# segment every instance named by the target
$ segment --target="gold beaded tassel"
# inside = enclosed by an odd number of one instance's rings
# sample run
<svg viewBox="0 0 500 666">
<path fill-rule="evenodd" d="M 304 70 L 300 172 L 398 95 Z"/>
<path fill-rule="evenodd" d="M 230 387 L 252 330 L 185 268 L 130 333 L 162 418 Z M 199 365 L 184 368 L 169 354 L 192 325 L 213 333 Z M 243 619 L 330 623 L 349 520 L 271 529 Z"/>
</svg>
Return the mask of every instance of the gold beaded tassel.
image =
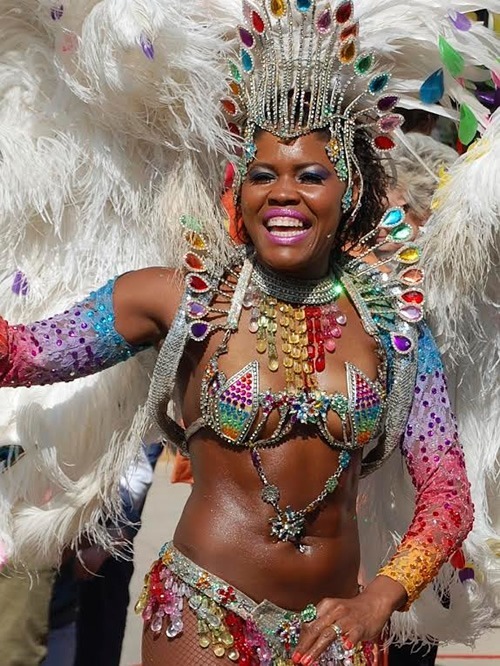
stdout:
<svg viewBox="0 0 500 666">
<path fill-rule="evenodd" d="M 279 369 L 279 363 L 276 345 L 277 317 L 277 300 L 269 296 L 264 296 L 261 301 L 259 310 L 256 348 L 259 353 L 263 353 L 267 352 L 268 359 L 267 364 L 270 371 L 275 372 Z"/>
<path fill-rule="evenodd" d="M 313 367 L 308 358 L 308 340 L 305 310 L 304 306 L 294 307 L 285 303 L 280 303 L 279 308 L 281 315 L 280 319 L 283 357 L 283 363 L 285 370 L 285 381 L 288 389 L 292 390 L 315 389 L 317 385 Z"/>
</svg>

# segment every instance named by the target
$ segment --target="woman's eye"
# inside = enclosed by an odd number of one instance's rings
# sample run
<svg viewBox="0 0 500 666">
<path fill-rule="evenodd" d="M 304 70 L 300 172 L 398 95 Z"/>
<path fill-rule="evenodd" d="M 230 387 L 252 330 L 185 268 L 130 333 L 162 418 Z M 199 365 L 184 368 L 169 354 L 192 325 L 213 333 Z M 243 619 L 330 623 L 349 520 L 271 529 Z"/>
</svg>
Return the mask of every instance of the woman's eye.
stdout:
<svg viewBox="0 0 500 666">
<path fill-rule="evenodd" d="M 273 180 L 273 176 L 271 173 L 263 172 L 254 172 L 249 175 L 249 178 L 250 182 L 255 183 L 266 183 L 271 182 L 272 178 Z"/>
<path fill-rule="evenodd" d="M 309 172 L 305 172 L 307 173 L 300 174 L 299 178 L 300 182 L 314 184 L 318 184 L 323 183 L 325 179 L 322 175 L 315 173 Z"/>
</svg>

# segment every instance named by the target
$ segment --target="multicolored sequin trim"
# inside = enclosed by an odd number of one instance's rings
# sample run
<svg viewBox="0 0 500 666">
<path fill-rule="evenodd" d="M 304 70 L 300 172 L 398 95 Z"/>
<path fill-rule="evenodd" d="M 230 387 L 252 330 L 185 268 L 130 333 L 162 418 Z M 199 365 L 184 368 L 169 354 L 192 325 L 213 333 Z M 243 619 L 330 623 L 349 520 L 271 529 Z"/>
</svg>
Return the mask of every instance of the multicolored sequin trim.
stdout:
<svg viewBox="0 0 500 666">
<path fill-rule="evenodd" d="M 144 587 L 136 608 L 153 633 L 160 634 L 163 630 L 168 638 L 173 639 L 181 635 L 184 629 L 183 616 L 185 606 L 196 615 L 198 627 L 198 642 L 201 648 L 212 650 L 216 656 L 246 666 L 292 666 L 291 654 L 298 642 L 301 623 L 313 621 L 316 617 L 316 608 L 311 604 L 299 613 L 284 610 L 267 601 L 258 604 L 229 584 L 199 567 L 168 543 L 163 547 L 160 556 L 146 576 Z M 320 666 L 368 666 L 372 665 L 373 647 L 369 642 L 358 647 L 347 656 L 342 644 L 333 643 L 319 661 Z"/>
</svg>

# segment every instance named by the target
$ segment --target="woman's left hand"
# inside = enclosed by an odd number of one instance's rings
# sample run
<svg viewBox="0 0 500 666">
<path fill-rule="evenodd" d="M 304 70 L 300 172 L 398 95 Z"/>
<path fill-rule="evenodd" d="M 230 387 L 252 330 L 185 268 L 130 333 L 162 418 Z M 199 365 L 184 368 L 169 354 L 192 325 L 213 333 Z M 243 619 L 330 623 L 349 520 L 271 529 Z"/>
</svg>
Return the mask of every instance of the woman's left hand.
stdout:
<svg viewBox="0 0 500 666">
<path fill-rule="evenodd" d="M 342 639 L 345 649 L 351 649 L 361 641 L 375 640 L 379 637 L 392 612 L 404 604 L 406 595 L 404 588 L 398 583 L 384 576 L 379 576 L 361 593 L 352 599 L 325 598 L 317 606 L 317 616 L 314 621 L 302 624 L 299 642 L 292 656 L 293 663 L 311 666 L 334 640 Z"/>
</svg>

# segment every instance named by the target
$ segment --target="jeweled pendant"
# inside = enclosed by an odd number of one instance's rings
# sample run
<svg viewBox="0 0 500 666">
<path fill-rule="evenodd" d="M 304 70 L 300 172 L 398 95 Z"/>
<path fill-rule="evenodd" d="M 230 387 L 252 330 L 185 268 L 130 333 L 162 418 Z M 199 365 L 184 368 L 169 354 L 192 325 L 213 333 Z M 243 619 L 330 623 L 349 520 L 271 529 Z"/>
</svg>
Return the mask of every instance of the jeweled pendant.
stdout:
<svg viewBox="0 0 500 666">
<path fill-rule="evenodd" d="M 384 214 L 379 225 L 382 228 L 387 229 L 391 229 L 397 227 L 403 220 L 405 215 L 403 209 L 400 207 L 394 207 L 388 209 Z"/>
<path fill-rule="evenodd" d="M 193 340 L 198 341 L 203 341 L 207 336 L 211 328 L 209 323 L 205 321 L 198 321 L 191 323 L 189 328 L 190 336 Z"/>
<path fill-rule="evenodd" d="M 316 28 L 319 34 L 323 35 L 327 34 L 330 30 L 332 26 L 332 15 L 329 7 L 320 14 L 316 22 Z"/>
<path fill-rule="evenodd" d="M 249 73 L 253 71 L 254 64 L 253 59 L 250 53 L 246 49 L 241 49 L 240 58 L 243 70 L 247 73 Z"/>
<path fill-rule="evenodd" d="M 187 310 L 189 318 L 198 319 L 202 318 L 207 315 L 208 311 L 208 307 L 198 301 L 192 300 L 193 301 L 188 301 L 187 306 Z"/>
<path fill-rule="evenodd" d="M 359 56 L 356 61 L 354 65 L 354 70 L 359 76 L 363 76 L 367 74 L 372 68 L 375 60 L 373 54 L 365 54 Z"/>
<path fill-rule="evenodd" d="M 299 12 L 304 13 L 308 12 L 311 8 L 312 4 L 312 0 L 296 0 L 296 7 Z"/>
<path fill-rule="evenodd" d="M 258 12 L 254 10 L 251 15 L 251 21 L 254 29 L 258 34 L 262 34 L 263 33 L 265 29 L 265 25 L 264 21 Z"/>
<path fill-rule="evenodd" d="M 265 485 L 261 492 L 261 497 L 263 501 L 269 504 L 273 505 L 278 503 L 280 498 L 280 493 L 278 487 L 274 485 L 269 484 Z"/>
<path fill-rule="evenodd" d="M 368 91 L 373 95 L 377 94 L 381 92 L 385 89 L 389 82 L 390 78 L 390 73 L 381 73 L 383 74 L 378 74 L 371 79 L 368 85 Z"/>
<path fill-rule="evenodd" d="M 238 112 L 238 108 L 236 104 L 233 100 L 227 99 L 223 99 L 221 102 L 222 106 L 226 113 L 232 116 L 236 116 Z"/>
<path fill-rule="evenodd" d="M 359 29 L 359 25 L 357 22 L 346 26 L 340 33 L 339 37 L 341 41 L 345 41 L 345 40 L 357 37 Z"/>
<path fill-rule="evenodd" d="M 237 82 L 233 81 L 230 81 L 228 85 L 233 95 L 238 96 L 242 95 L 241 94 L 241 87 Z"/>
<path fill-rule="evenodd" d="M 408 305 L 400 308 L 399 313 L 400 317 L 406 321 L 410 323 L 415 323 L 421 320 L 423 316 L 422 309 L 416 306 L 412 305 Z"/>
<path fill-rule="evenodd" d="M 389 114 L 384 116 L 379 120 L 377 124 L 381 132 L 392 132 L 403 124 L 404 120 L 403 116 L 399 114 Z"/>
<path fill-rule="evenodd" d="M 196 272 L 204 272 L 206 269 L 205 265 L 201 257 L 193 252 L 188 252 L 184 257 L 184 265 L 190 270 Z"/>
<path fill-rule="evenodd" d="M 286 4 L 284 0 L 271 0 L 270 6 L 270 10 L 273 15 L 277 18 L 283 18 L 286 13 Z"/>
<path fill-rule="evenodd" d="M 412 286 L 416 285 L 422 282 L 424 277 L 424 273 L 422 269 L 416 268 L 404 270 L 399 276 L 399 281 L 405 284 Z"/>
<path fill-rule="evenodd" d="M 238 30 L 241 42 L 246 48 L 250 49 L 254 47 L 255 41 L 254 37 L 250 31 L 245 28 L 240 26 Z"/>
<path fill-rule="evenodd" d="M 411 246 L 403 249 L 397 254 L 395 258 L 401 263 L 410 264 L 416 263 L 420 259 L 421 253 L 419 248 L 415 246 Z"/>
<path fill-rule="evenodd" d="M 395 350 L 401 354 L 406 354 L 410 353 L 413 348 L 413 342 L 409 337 L 402 334 L 391 332 L 391 341 L 393 346 Z"/>
<path fill-rule="evenodd" d="M 403 224 L 393 229 L 389 235 L 390 239 L 395 242 L 405 242 L 411 239 L 414 233 L 414 232 L 411 226 L 406 224 Z"/>
<path fill-rule="evenodd" d="M 232 77 L 237 83 L 241 83 L 242 79 L 242 76 L 240 71 L 238 67 L 233 61 L 229 61 L 229 67 L 230 73 Z"/>
<path fill-rule="evenodd" d="M 271 525 L 271 535 L 284 542 L 291 541 L 293 542 L 298 540 L 303 532 L 305 527 L 305 519 L 303 515 L 298 512 L 293 511 L 291 507 L 289 505 L 275 517 L 270 519 L 269 521 Z"/>
<path fill-rule="evenodd" d="M 188 229 L 199 233 L 202 232 L 202 226 L 198 219 L 190 215 L 182 215 L 180 218 L 181 225 Z"/>
<path fill-rule="evenodd" d="M 399 101 L 399 97 L 395 95 L 389 95 L 380 98 L 377 102 L 377 106 L 378 110 L 385 113 L 391 110 L 397 105 Z"/>
<path fill-rule="evenodd" d="M 424 300 L 424 293 L 419 289 L 411 289 L 404 292 L 400 295 L 400 299 L 405 303 L 415 305 L 419 305 L 423 304 Z"/>
<path fill-rule="evenodd" d="M 353 3 L 349 0 L 344 2 L 339 5 L 335 11 L 335 18 L 337 23 L 343 24 L 350 20 L 353 14 Z"/>
<path fill-rule="evenodd" d="M 386 135 L 379 135 L 373 140 L 373 144 L 376 149 L 380 151 L 387 151 L 391 150 L 395 148 L 395 144 L 394 140 L 390 137 Z"/>
<path fill-rule="evenodd" d="M 188 274 L 186 278 L 187 284 L 192 291 L 196 293 L 204 293 L 210 290 L 211 286 L 201 275 L 195 274 Z"/>
<path fill-rule="evenodd" d="M 208 246 L 205 238 L 200 234 L 196 232 L 190 230 L 186 230 L 185 235 L 186 240 L 193 249 L 200 251 L 206 250 Z"/>
<path fill-rule="evenodd" d="M 342 64 L 347 64 L 351 63 L 354 59 L 357 52 L 356 43 L 353 39 L 345 43 L 340 49 L 339 54 L 339 59 Z"/>
</svg>

